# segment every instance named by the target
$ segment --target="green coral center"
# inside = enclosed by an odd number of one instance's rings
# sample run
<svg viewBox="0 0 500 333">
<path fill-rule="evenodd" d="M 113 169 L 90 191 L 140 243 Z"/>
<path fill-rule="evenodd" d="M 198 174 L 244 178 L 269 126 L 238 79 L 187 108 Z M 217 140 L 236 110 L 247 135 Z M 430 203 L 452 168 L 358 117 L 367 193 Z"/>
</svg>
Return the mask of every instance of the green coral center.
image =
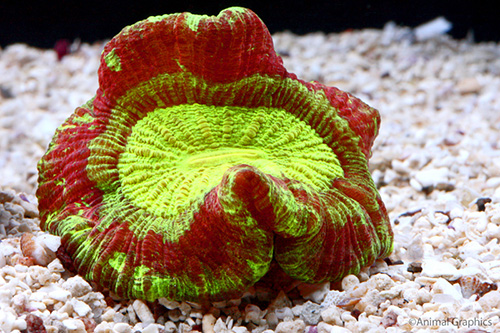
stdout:
<svg viewBox="0 0 500 333">
<path fill-rule="evenodd" d="M 222 164 L 242 164 L 239 162 L 244 161 L 255 160 L 264 157 L 265 155 L 262 151 L 255 149 L 222 148 L 217 150 L 211 151 L 202 152 L 193 156 L 187 158 L 185 162 L 187 168 L 193 168 L 206 166 L 207 167 L 219 166 Z"/>
<path fill-rule="evenodd" d="M 125 150 L 120 157 L 118 167 L 122 194 L 136 206 L 144 209 L 150 213 L 164 218 L 175 219 L 185 214 L 193 204 L 202 202 L 205 195 L 220 182 L 227 169 L 235 165 L 244 164 L 252 165 L 264 172 L 280 178 L 286 177 L 307 183 L 320 190 L 328 189 L 332 179 L 344 175 L 339 162 L 332 150 L 326 145 L 314 130 L 291 114 L 281 109 L 262 107 L 252 109 L 232 106 L 212 106 L 193 104 L 156 109 L 137 122 L 128 138 Z"/>
</svg>

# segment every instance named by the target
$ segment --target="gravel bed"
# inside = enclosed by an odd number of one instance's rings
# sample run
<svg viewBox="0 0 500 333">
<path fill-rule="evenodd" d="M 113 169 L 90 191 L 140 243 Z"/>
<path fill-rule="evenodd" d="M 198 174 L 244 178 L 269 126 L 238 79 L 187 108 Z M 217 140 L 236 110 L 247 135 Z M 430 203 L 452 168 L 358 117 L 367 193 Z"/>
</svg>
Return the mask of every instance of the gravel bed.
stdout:
<svg viewBox="0 0 500 333">
<path fill-rule="evenodd" d="M 118 300 L 104 290 L 98 290 L 81 278 L 66 271 L 55 255 L 60 239 L 40 231 L 35 193 L 37 178 L 36 164 L 44 152 L 55 130 L 75 109 L 93 96 L 97 87 L 97 68 L 104 43 L 80 45 L 77 51 L 58 61 L 54 51 L 36 49 L 18 43 L 0 51 L 0 332 L 135 332 L 186 332 L 285 333 L 438 331 L 443 332 L 500 331 L 500 245 L 500 44 L 453 40 L 444 34 L 432 34 L 419 38 L 415 31 L 389 23 L 381 30 L 365 30 L 331 34 L 318 33 L 300 36 L 285 32 L 273 35 L 278 52 L 283 56 L 286 68 L 306 80 L 316 80 L 350 92 L 380 110 L 382 118 L 380 133 L 375 143 L 370 168 L 389 212 L 395 235 L 394 253 L 388 259 L 379 261 L 356 276 L 347 276 L 341 282 L 316 286 L 300 285 L 292 290 L 277 294 L 253 287 L 242 299 L 216 303 L 209 307 L 163 299 L 151 305 L 137 300 Z"/>
</svg>

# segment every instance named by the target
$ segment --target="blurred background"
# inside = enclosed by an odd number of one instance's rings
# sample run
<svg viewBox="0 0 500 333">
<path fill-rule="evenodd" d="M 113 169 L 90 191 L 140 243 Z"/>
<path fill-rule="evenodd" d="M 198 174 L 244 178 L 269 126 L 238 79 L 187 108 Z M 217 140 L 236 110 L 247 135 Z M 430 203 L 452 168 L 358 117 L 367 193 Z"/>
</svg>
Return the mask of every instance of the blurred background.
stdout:
<svg viewBox="0 0 500 333">
<path fill-rule="evenodd" d="M 36 1 L 0 0 L 0 47 L 19 42 L 42 48 L 52 48 L 58 40 L 65 39 L 72 41 L 79 39 L 83 42 L 91 43 L 108 39 L 114 36 L 125 26 L 153 15 L 187 11 L 197 14 L 215 15 L 224 8 L 235 5 L 247 7 L 256 12 L 267 25 L 271 33 L 287 30 L 299 34 L 317 31 L 330 32 L 340 32 L 351 29 L 381 28 L 390 20 L 399 25 L 414 27 L 429 21 L 439 16 L 443 16 L 454 25 L 449 34 L 458 39 L 469 38 L 478 41 L 500 41 L 500 22 L 497 11 L 494 6 L 497 1 L 469 0 L 443 1 L 439 0 L 337 0 L 323 1 L 305 0 L 301 1 L 289 0 L 239 1 L 235 0 L 203 1 L 156 1 L 148 0 L 120 1 L 92 0 L 84 1 L 58 0 Z"/>
</svg>

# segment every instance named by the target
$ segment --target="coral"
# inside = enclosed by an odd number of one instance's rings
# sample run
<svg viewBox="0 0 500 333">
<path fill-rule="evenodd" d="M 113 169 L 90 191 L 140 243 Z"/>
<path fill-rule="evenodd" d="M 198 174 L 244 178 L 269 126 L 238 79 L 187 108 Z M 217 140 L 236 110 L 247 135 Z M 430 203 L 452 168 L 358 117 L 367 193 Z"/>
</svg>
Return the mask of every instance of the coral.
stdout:
<svg viewBox="0 0 500 333">
<path fill-rule="evenodd" d="M 271 36 L 262 21 L 249 9 L 234 7 L 222 11 L 216 18 L 185 13 L 152 17 L 126 28 L 105 46 L 99 70 L 99 87 L 95 97 L 74 112 L 58 129 L 46 153 L 39 163 L 39 187 L 37 191 L 42 229 L 61 236 L 62 246 L 80 275 L 124 297 L 153 300 L 164 297 L 174 300 L 213 301 L 238 297 L 267 273 L 272 263 L 291 278 L 310 283 L 338 280 L 392 252 L 392 233 L 386 211 L 369 173 L 367 160 L 379 126 L 379 113 L 351 95 L 332 87 L 302 81 L 283 67 L 282 59 L 274 51 Z"/>
</svg>

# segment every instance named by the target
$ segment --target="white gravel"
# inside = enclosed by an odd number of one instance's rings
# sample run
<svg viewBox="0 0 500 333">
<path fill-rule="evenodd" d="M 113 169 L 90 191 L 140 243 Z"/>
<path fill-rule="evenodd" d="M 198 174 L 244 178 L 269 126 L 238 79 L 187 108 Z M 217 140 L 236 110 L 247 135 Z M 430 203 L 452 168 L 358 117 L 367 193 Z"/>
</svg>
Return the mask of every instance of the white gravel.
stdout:
<svg viewBox="0 0 500 333">
<path fill-rule="evenodd" d="M 35 49 L 24 45 L 11 45 L 0 52 L 0 332 L 19 332 L 33 326 L 37 316 L 48 332 L 197 332 L 307 332 L 392 332 L 434 330 L 445 332 L 466 332 L 476 328 L 490 332 L 500 330 L 500 293 L 496 288 L 500 278 L 500 44 L 452 40 L 447 35 L 435 34 L 416 40 L 414 31 L 388 23 L 383 30 L 364 30 L 333 34 L 318 33 L 301 36 L 285 33 L 274 34 L 276 49 L 283 56 L 286 68 L 306 80 L 316 80 L 350 92 L 381 111 L 382 125 L 371 159 L 371 170 L 389 212 L 395 235 L 395 249 L 390 259 L 395 265 L 380 261 L 357 276 L 348 276 L 339 284 L 325 284 L 312 289 L 305 286 L 267 301 L 263 291 L 252 290 L 242 299 L 218 303 L 208 310 L 192 304 L 163 300 L 151 307 L 138 300 L 115 302 L 109 296 L 94 289 L 84 280 L 65 271 L 58 259 L 53 260 L 54 238 L 43 237 L 38 227 L 38 214 L 34 195 L 37 177 L 36 164 L 44 152 L 55 130 L 75 109 L 93 96 L 97 87 L 97 66 L 103 44 L 91 45 L 82 44 L 79 51 L 58 61 L 55 52 Z M 52 260 L 47 266 L 35 265 L 44 258 Z M 25 235 L 24 254 L 20 247 L 21 234 Z M 36 251 L 38 259 L 28 258 L 30 251 Z"/>
</svg>

